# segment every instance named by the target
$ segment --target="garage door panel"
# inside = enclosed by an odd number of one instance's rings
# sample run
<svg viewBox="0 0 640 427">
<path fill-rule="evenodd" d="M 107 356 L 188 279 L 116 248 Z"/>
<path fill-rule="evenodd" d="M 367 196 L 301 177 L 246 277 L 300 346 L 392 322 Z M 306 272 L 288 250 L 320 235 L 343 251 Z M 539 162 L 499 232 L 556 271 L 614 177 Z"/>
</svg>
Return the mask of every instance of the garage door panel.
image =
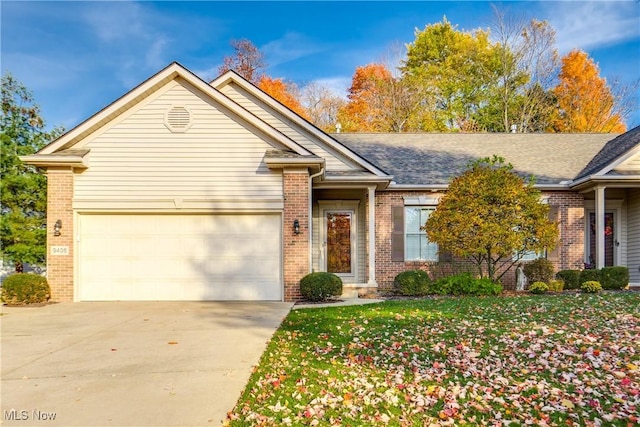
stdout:
<svg viewBox="0 0 640 427">
<path fill-rule="evenodd" d="M 277 215 L 87 215 L 79 217 L 81 234 L 78 263 L 80 300 L 280 300 L 282 296 L 281 237 L 281 217 Z"/>
</svg>

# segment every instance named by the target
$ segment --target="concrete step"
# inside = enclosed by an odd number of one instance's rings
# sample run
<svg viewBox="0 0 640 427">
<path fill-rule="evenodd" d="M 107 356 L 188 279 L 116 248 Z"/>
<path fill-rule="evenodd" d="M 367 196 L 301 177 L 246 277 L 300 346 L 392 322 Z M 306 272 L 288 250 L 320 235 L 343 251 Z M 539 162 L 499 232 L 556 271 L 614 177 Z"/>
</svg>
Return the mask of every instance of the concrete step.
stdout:
<svg viewBox="0 0 640 427">
<path fill-rule="evenodd" d="M 347 298 L 349 299 L 358 298 L 358 289 L 354 287 L 344 287 L 343 285 L 343 289 L 342 293 L 341 298 Z"/>
</svg>

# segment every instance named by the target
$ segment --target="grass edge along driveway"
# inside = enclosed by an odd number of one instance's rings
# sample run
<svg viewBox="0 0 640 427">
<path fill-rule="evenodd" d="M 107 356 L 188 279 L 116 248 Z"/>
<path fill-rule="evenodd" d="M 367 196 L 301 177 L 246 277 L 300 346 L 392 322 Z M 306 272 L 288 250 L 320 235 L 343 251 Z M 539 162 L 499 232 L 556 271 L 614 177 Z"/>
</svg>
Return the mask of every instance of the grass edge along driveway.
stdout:
<svg viewBox="0 0 640 427">
<path fill-rule="evenodd" d="M 437 298 L 433 299 L 390 301 L 372 305 L 292 310 L 274 335 L 236 406 L 227 419 L 228 425 L 391 425 L 395 426 L 432 425 L 587 425 L 620 426 L 637 425 L 640 406 L 640 292 L 620 292 L 595 295 L 584 294 L 549 296 Z"/>
</svg>

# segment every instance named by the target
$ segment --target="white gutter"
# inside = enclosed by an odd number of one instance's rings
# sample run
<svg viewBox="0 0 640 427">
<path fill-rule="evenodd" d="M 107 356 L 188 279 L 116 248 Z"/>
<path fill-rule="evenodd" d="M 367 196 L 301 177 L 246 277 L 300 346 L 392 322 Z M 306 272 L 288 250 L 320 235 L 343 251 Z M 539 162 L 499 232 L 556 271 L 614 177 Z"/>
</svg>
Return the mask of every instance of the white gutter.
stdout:
<svg viewBox="0 0 640 427">
<path fill-rule="evenodd" d="M 602 176 L 594 175 L 590 175 L 585 177 L 584 177 L 579 180 L 572 182 L 571 188 L 574 188 L 579 186 L 590 181 L 594 182 L 619 181 L 638 181 L 638 175 L 606 175 Z"/>
<path fill-rule="evenodd" d="M 397 184 L 393 182 L 388 186 L 388 190 L 419 190 L 423 191 L 428 190 L 444 190 L 448 189 L 449 185 L 447 184 L 420 185 L 408 184 Z"/>
<path fill-rule="evenodd" d="M 309 267 L 308 272 L 311 273 L 313 268 L 313 259 L 312 255 L 313 245 L 313 226 L 312 205 L 312 201 L 313 193 L 312 189 L 313 185 L 312 182 L 314 178 L 319 176 L 323 174 L 325 170 L 323 166 L 320 171 L 317 173 L 309 176 L 309 186 L 308 205 L 309 243 L 309 250 L 308 248 L 309 256 Z"/>
</svg>

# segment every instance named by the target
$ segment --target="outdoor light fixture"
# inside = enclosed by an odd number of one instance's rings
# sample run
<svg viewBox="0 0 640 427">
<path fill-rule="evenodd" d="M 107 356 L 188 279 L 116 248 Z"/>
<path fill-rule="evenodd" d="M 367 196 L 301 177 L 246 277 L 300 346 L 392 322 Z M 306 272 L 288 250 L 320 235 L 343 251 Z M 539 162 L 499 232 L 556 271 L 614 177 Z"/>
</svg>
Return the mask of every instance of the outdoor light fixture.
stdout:
<svg viewBox="0 0 640 427">
<path fill-rule="evenodd" d="M 61 234 L 60 230 L 62 227 L 62 223 L 60 219 L 58 219 L 55 223 L 53 228 L 54 230 L 54 236 L 60 236 Z"/>
<path fill-rule="evenodd" d="M 300 224 L 298 219 L 295 219 L 293 223 L 293 228 L 294 232 L 296 235 L 300 234 Z"/>
</svg>

